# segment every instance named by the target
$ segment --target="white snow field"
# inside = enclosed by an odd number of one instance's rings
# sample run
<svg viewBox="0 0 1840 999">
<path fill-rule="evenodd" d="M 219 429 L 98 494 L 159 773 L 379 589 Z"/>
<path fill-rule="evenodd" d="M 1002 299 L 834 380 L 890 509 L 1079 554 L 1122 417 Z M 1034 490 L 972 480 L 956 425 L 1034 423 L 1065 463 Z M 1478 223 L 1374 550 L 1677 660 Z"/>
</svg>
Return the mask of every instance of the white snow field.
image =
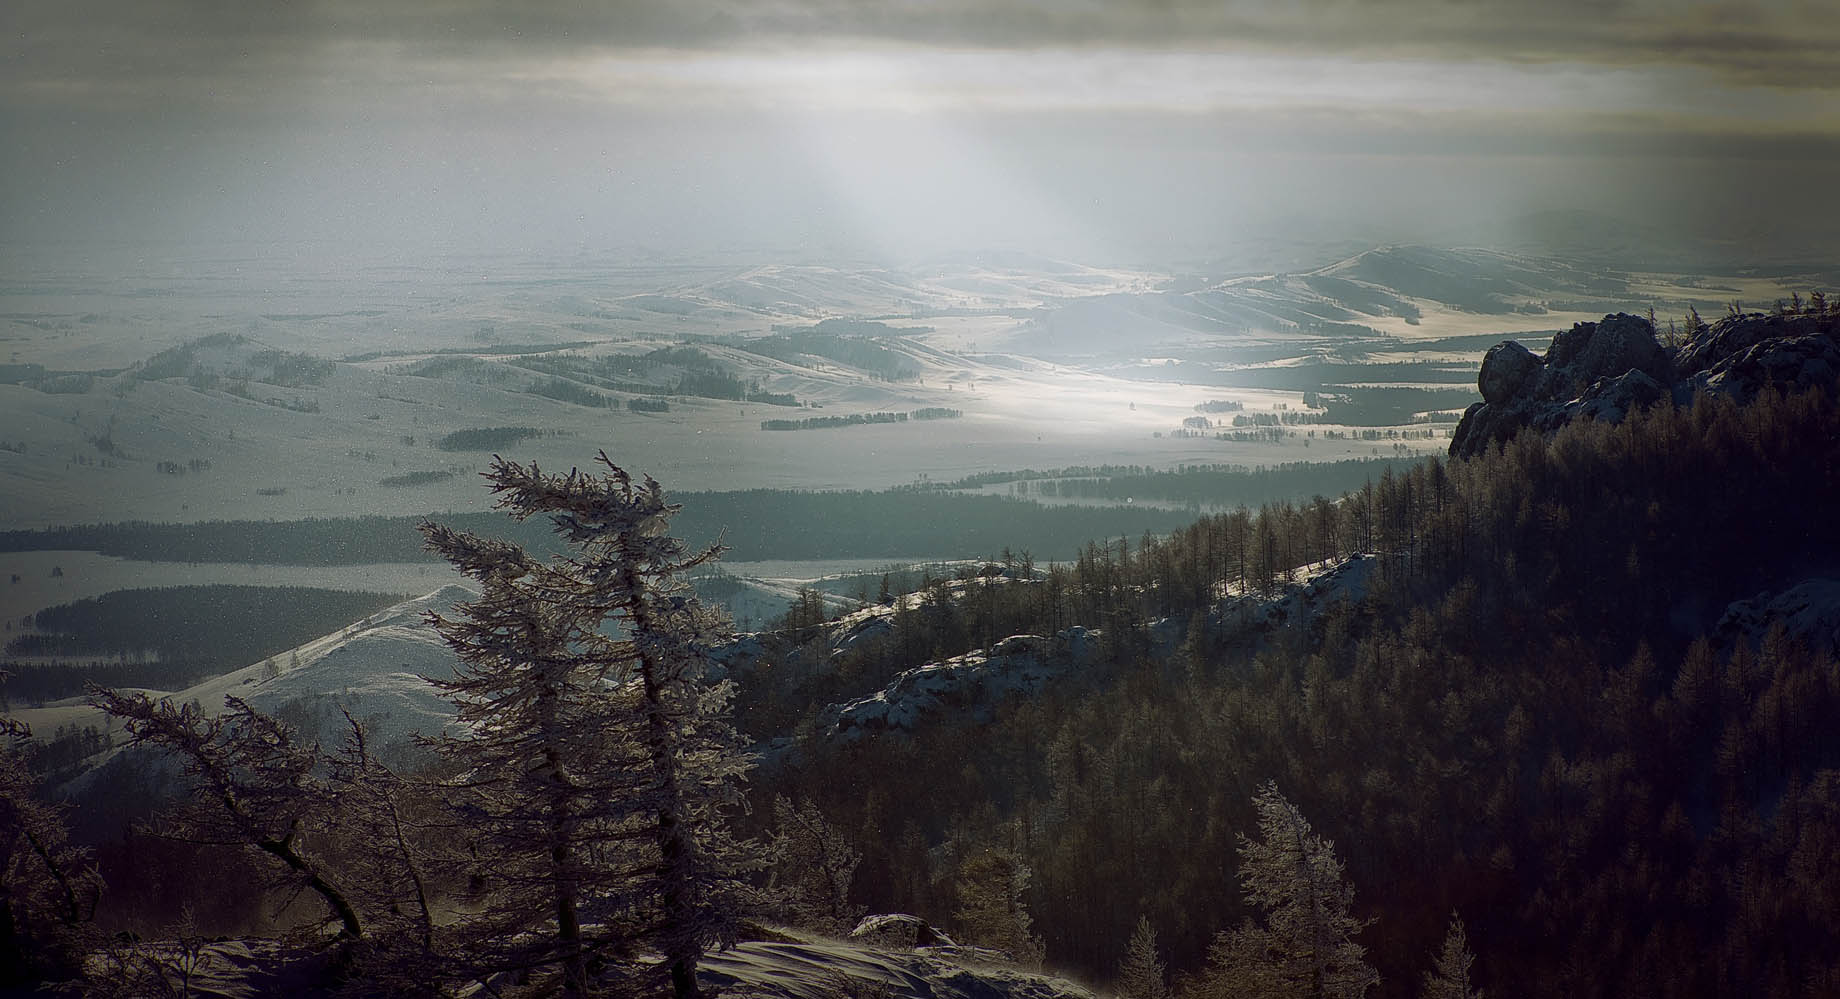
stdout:
<svg viewBox="0 0 1840 999">
<path fill-rule="evenodd" d="M 1503 254 L 1384 247 L 1301 274 L 1197 278 L 1006 256 L 952 258 L 905 270 L 872 267 L 647 265 L 586 259 L 451 259 L 420 266 L 353 263 L 334 272 L 295 272 L 284 259 L 149 262 L 115 273 L 19 273 L 0 280 L 11 310 L 0 319 L 0 525 L 8 528 L 125 520 L 285 519 L 479 509 L 487 502 L 475 476 L 490 452 L 440 450 L 437 440 L 454 430 L 517 425 L 547 432 L 508 450 L 558 468 L 584 463 L 599 448 L 675 490 L 752 488 L 873 488 L 1009 468 L 1219 462 L 1258 465 L 1443 448 L 1442 436 L 1383 444 L 1296 434 L 1271 443 L 1173 435 L 1201 401 L 1230 398 L 1253 412 L 1302 407 L 1301 392 L 1204 384 L 1224 372 L 1306 358 L 1411 359 L 1418 344 L 1453 335 L 1535 335 L 1630 304 L 1611 292 L 1639 287 L 1655 298 L 1695 291 L 1661 274 L 1603 289 L 1564 264 Z M 688 344 L 758 391 L 794 395 L 801 407 L 670 395 L 668 412 L 629 412 L 627 401 L 666 395 L 629 384 L 574 382 L 612 403 L 603 409 L 535 395 L 550 363 L 576 364 Z M 807 330 L 827 318 L 884 324 L 850 328 L 901 358 L 914 377 L 899 380 L 818 354 L 767 356 L 747 348 L 752 339 Z M 962 418 L 788 432 L 761 431 L 761 420 L 957 408 Z M 1145 378 L 1143 361 L 1195 360 L 1199 382 Z M 243 341 L 204 344 L 142 377 L 134 369 L 164 350 L 226 333 Z M 276 368 L 276 357 L 301 351 L 332 364 L 308 378 Z"/>
</svg>

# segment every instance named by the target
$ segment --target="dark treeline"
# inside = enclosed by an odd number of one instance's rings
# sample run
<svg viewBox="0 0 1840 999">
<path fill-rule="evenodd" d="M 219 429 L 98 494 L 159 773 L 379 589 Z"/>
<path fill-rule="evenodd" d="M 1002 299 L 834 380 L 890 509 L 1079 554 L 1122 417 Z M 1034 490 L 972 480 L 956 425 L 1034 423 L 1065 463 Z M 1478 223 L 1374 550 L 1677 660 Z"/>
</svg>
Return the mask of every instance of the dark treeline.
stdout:
<svg viewBox="0 0 1840 999">
<path fill-rule="evenodd" d="M 1209 374 L 1205 384 L 1236 387 L 1300 391 L 1316 390 L 1327 386 L 1383 382 L 1448 383 L 1452 385 L 1473 386 L 1477 375 L 1477 364 L 1438 361 L 1370 362 L 1319 361 L 1298 364 L 1224 369 L 1190 363 L 1174 365 L 1188 375 L 1200 370 Z"/>
<path fill-rule="evenodd" d="M 797 399 L 789 393 L 764 392 L 757 380 L 743 380 L 702 350 L 690 345 L 660 348 L 640 355 L 613 354 L 592 358 L 563 354 L 519 358 L 510 364 L 554 376 L 529 390 L 540 395 L 585 406 L 605 408 L 615 404 L 593 387 L 644 395 L 677 395 L 797 407 Z"/>
<path fill-rule="evenodd" d="M 794 420 L 780 419 L 762 421 L 760 425 L 761 430 L 778 431 L 788 431 L 835 428 L 851 426 L 908 422 L 910 418 L 917 421 L 960 418 L 963 410 L 941 407 L 929 407 L 909 412 L 882 412 L 849 414 L 845 416 L 826 416 Z"/>
<path fill-rule="evenodd" d="M 1383 995 L 1414 995 L 1454 909 L 1467 921 L 1478 981 L 1493 996 L 1827 995 L 1840 991 L 1840 901 L 1833 858 L 1840 855 L 1840 665 L 1775 633 L 1718 647 L 1703 637 L 1729 602 L 1827 570 L 1840 552 L 1840 411 L 1826 397 L 1766 395 L 1742 409 L 1724 399 L 1637 414 L 1621 426 L 1577 423 L 1549 442 L 1527 434 L 1493 456 L 1390 473 L 1338 502 L 1275 504 L 1206 518 L 1166 538 L 1096 545 L 1032 583 L 975 580 L 904 611 L 879 648 L 852 647 L 840 671 L 866 692 L 896 663 L 948 655 L 1013 632 L 1051 633 L 1074 622 L 1105 627 L 1102 663 L 988 723 L 838 745 L 809 739 L 760 790 L 812 799 L 862 847 L 857 889 L 863 903 L 951 922 L 972 859 L 1001 853 L 1034 871 L 1026 901 L 1053 962 L 1103 977 L 1116 969 L 1139 913 L 1148 915 L 1175 969 L 1201 972 L 1211 939 L 1249 915 L 1234 886 L 1239 834 L 1256 827 L 1250 800 L 1272 778 L 1344 856 Z M 1222 581 L 1269 592 L 1295 567 L 1357 551 L 1380 552 L 1366 595 L 1299 628 L 1262 633 L 1204 620 Z M 1156 651 L 1145 623 L 1161 617 L 1187 639 Z M 863 775 L 902 775 L 898 788 L 863 782 Z M 1192 996 L 1209 996 L 1206 977 L 1187 978 Z"/>
<path fill-rule="evenodd" d="M 1337 496 L 1378 478 L 1385 470 L 1404 471 L 1421 458 L 1372 458 L 1319 462 L 1295 462 L 1253 466 L 1234 464 L 1181 465 L 1167 471 L 1139 465 L 1078 466 L 1037 471 L 1032 469 L 981 474 L 943 483 L 927 483 L 905 487 L 912 489 L 969 489 L 987 485 L 1028 482 L 1017 488 L 1042 495 L 1117 500 L 1132 499 L 1161 500 L 1222 506 L 1251 505 L 1320 494 Z"/>
<path fill-rule="evenodd" d="M 788 363 L 803 364 L 807 357 L 819 357 L 862 370 L 882 380 L 907 381 L 917 378 L 919 373 L 911 357 L 874 339 L 813 331 L 729 341 L 731 346 Z"/>
<path fill-rule="evenodd" d="M 1411 423 L 1417 413 L 1442 410 L 1460 410 L 1479 399 L 1472 389 L 1427 389 L 1408 387 L 1354 387 L 1330 385 L 1323 388 L 1320 397 L 1326 411 L 1324 422 L 1354 426 L 1390 426 Z"/>
<path fill-rule="evenodd" d="M 8 662 L 5 693 L 12 700 L 26 703 L 80 694 L 86 680 L 118 685 L 175 689 L 227 670 L 244 667 L 328 633 L 404 599 L 401 595 L 316 588 L 205 585 L 121 590 L 41 610 L 31 617 L 35 631 L 13 636 L 4 649 L 8 658 L 33 657 L 52 662 Z"/>
<path fill-rule="evenodd" d="M 722 538 L 734 560 L 938 557 L 994 551 L 1008 545 L 1031 548 L 1046 558 L 1069 558 L 1087 537 L 1174 530 L 1193 516 L 1144 506 L 1077 507 L 1044 505 L 1007 497 L 888 491 L 800 492 L 765 490 L 672 494 L 686 506 L 677 521 L 686 536 L 706 543 Z M 287 521 L 217 521 L 189 524 L 119 523 L 0 533 L 0 551 L 83 549 L 138 560 L 306 565 L 331 565 L 431 561 L 414 529 L 421 517 L 374 517 Z M 489 536 L 508 537 L 540 550 L 550 543 L 542 533 L 510 523 L 495 513 L 440 514 L 441 519 Z"/>
<path fill-rule="evenodd" d="M 904 412 L 874 412 L 849 414 L 842 416 L 825 416 L 793 420 L 785 419 L 761 420 L 760 429 L 770 431 L 790 431 L 837 428 L 862 425 L 904 423 L 908 421 L 908 414 Z"/>
<path fill-rule="evenodd" d="M 1135 377 L 1216 386 L 1285 390 L 1320 394 L 1328 409 L 1327 422 L 1356 426 L 1392 426 L 1408 423 L 1415 412 L 1463 408 L 1480 399 L 1475 389 L 1476 369 L 1470 365 L 1437 362 L 1357 363 L 1326 362 L 1287 366 L 1224 369 L 1198 361 L 1185 361 L 1173 364 L 1150 366 L 1134 370 Z M 1379 382 L 1451 383 L 1450 389 L 1364 384 Z"/>
<path fill-rule="evenodd" d="M 468 428 L 451 432 L 438 439 L 435 446 L 445 451 L 490 451 L 513 446 L 525 440 L 544 436 L 550 432 L 532 427 L 493 427 L 489 428 Z"/>
</svg>

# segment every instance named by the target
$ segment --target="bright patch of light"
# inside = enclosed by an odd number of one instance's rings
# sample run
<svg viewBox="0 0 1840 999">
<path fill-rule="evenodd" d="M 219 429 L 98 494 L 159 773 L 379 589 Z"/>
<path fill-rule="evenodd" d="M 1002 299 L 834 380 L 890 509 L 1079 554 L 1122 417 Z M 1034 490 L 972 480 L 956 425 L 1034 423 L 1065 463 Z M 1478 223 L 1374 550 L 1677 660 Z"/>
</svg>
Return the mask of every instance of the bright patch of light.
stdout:
<svg viewBox="0 0 1840 999">
<path fill-rule="evenodd" d="M 1819 92 L 1799 94 L 1725 83 L 1690 67 L 1388 60 L 1216 51 L 1069 50 L 969 51 L 884 46 L 843 49 L 608 52 L 507 69 L 503 83 L 618 104 L 680 104 L 820 110 L 1001 111 L 1149 110 L 1190 112 L 1296 110 L 1449 112 L 1655 114 L 1813 122 L 1835 118 L 1834 104 Z"/>
</svg>

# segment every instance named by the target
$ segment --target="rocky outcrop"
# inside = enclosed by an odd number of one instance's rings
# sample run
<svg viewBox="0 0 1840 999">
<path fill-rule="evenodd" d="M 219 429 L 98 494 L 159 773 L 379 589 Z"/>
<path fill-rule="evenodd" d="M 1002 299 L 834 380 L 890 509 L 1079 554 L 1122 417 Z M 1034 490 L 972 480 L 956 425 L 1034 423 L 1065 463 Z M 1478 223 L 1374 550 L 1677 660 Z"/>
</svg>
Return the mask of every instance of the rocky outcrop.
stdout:
<svg viewBox="0 0 1840 999">
<path fill-rule="evenodd" d="M 1073 982 L 1007 964 L 1002 953 L 979 948 L 938 945 L 904 949 L 889 949 L 855 941 L 833 941 L 814 937 L 793 942 L 745 941 L 728 948 L 710 951 L 699 961 L 699 977 L 707 991 L 759 999 L 830 999 L 852 995 L 876 995 L 894 999 L 1094 999 L 1094 992 Z"/>
<path fill-rule="evenodd" d="M 957 946 L 954 940 L 919 917 L 907 914 L 880 914 L 864 917 L 849 934 L 850 938 L 872 946 L 907 949 L 930 946 Z"/>
<path fill-rule="evenodd" d="M 1840 580 L 1829 578 L 1812 578 L 1776 593 L 1765 592 L 1729 605 L 1711 633 L 1718 647 L 1729 651 L 1741 643 L 1755 647 L 1760 645 L 1773 627 L 1782 626 L 1786 637 L 1801 644 L 1814 654 L 1824 656 L 1840 652 Z"/>
<path fill-rule="evenodd" d="M 1499 405 L 1509 403 L 1528 381 L 1543 369 L 1543 360 L 1516 341 L 1503 341 L 1485 353 L 1479 378 L 1479 388 L 1486 402 Z"/>
<path fill-rule="evenodd" d="M 1076 626 L 1051 637 L 1015 634 L 985 649 L 903 671 L 888 687 L 848 704 L 830 706 L 821 718 L 830 738 L 848 740 L 867 734 L 894 731 L 911 732 L 926 720 L 946 715 L 975 720 L 989 720 L 998 706 L 1013 696 L 1033 694 L 1057 678 L 1094 660 L 1098 652 L 1099 631 Z"/>
<path fill-rule="evenodd" d="M 1840 384 L 1840 314 L 1771 316 L 1759 313 L 1727 317 L 1701 330 L 1675 352 L 1658 343 L 1653 325 L 1645 318 L 1619 313 L 1595 323 L 1581 323 L 1557 335 L 1542 358 L 1514 341 L 1503 341 L 1485 354 L 1477 384 L 1484 400 L 1469 407 L 1456 429 L 1449 451 L 1452 457 L 1471 457 L 1510 440 L 1526 429 L 1550 435 L 1578 418 L 1619 422 L 1632 411 L 1666 400 L 1685 405 L 1699 392 L 1728 395 L 1745 402 L 1768 385 L 1793 390 Z"/>
<path fill-rule="evenodd" d="M 905 670 L 883 689 L 846 703 L 829 705 L 818 716 L 819 730 L 826 739 L 845 742 L 867 737 L 909 733 L 939 723 L 985 723 L 999 716 L 999 709 L 1014 698 L 1033 696 L 1049 686 L 1101 681 L 1106 675 L 1101 630 L 1075 626 L 1051 635 L 1013 635 L 982 649 Z M 1210 637 L 1256 649 L 1285 630 L 1310 628 L 1320 615 L 1337 604 L 1360 601 L 1368 590 L 1378 563 L 1372 556 L 1356 555 L 1295 582 L 1285 584 L 1270 594 L 1226 594 L 1205 614 L 1204 623 Z M 1165 618 L 1145 623 L 1144 630 L 1154 657 L 1168 657 L 1188 635 L 1189 619 Z M 862 621 L 850 621 L 837 629 L 832 641 L 840 642 L 870 626 Z M 789 743 L 763 747 L 767 760 L 790 750 Z"/>
</svg>

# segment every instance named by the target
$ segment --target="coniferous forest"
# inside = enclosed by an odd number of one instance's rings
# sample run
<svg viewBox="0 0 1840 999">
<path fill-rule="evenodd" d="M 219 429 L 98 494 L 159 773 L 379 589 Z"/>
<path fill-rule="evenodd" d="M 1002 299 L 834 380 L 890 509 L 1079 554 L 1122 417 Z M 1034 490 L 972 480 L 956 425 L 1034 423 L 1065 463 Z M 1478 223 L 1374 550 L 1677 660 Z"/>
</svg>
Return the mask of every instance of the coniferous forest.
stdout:
<svg viewBox="0 0 1840 999">
<path fill-rule="evenodd" d="M 839 934 L 866 912 L 911 912 L 1011 961 L 1060 970 L 1133 996 L 1468 994 L 1473 983 L 1495 996 L 1830 995 L 1840 990 L 1840 666 L 1832 642 L 1720 620 L 1730 603 L 1828 572 L 1840 552 L 1840 408 L 1827 393 L 1768 390 L 1746 404 L 1711 396 L 1516 439 L 1468 460 L 1430 460 L 1341 497 L 1210 515 L 1168 535 L 1093 541 L 1072 561 L 1038 567 L 1026 552 L 883 601 L 888 628 L 833 654 L 821 605 L 793 615 L 750 664 L 714 668 L 723 635 L 676 579 L 711 556 L 672 539 L 664 492 L 613 467 L 559 477 L 501 460 L 492 474 L 502 507 L 550 523 L 567 555 L 541 559 L 512 543 L 429 525 L 430 547 L 477 580 L 484 594 L 458 617 L 429 619 L 464 665 L 445 689 L 472 733 L 434 738 L 411 766 L 378 760 L 355 719 L 340 746 L 321 746 L 239 703 L 224 717 L 100 688 L 92 696 L 138 741 L 176 752 L 196 789 L 186 808 L 89 853 L 66 842 L 57 810 L 31 797 L 23 745 L 8 750 L 5 926 L 0 937 L 14 978 L 77 973 L 82 953 L 176 899 L 220 925 L 333 927 L 320 980 L 353 993 L 414 987 L 425 995 L 514 980 L 579 996 L 605 988 L 695 995 L 698 955 L 784 924 Z M 1078 627 L 1095 644 L 1077 670 L 989 715 L 840 738 L 825 708 L 882 690 L 905 669 L 990 647 L 1008 635 L 1066 635 Z M 1320 568 L 1364 571 L 1352 597 L 1279 621 L 1246 610 Z M 167 966 L 119 939 L 105 950 L 108 979 L 151 989 Z"/>
<path fill-rule="evenodd" d="M 1103 980 L 1119 969 L 1139 917 L 1147 918 L 1179 978 L 1194 995 L 1245 995 L 1218 962 L 1223 935 L 1255 913 L 1237 889 L 1241 836 L 1257 827 L 1259 788 L 1272 780 L 1343 858 L 1381 995 L 1414 995 L 1456 912 L 1490 995 L 1821 995 L 1840 989 L 1840 741 L 1840 670 L 1832 647 L 1811 649 L 1783 634 L 1718 634 L 1716 617 L 1730 602 L 1828 568 L 1840 549 L 1830 510 L 1840 494 L 1840 411 L 1819 392 L 1649 409 L 1620 425 L 1577 423 L 1548 441 L 1527 433 L 1502 450 L 1466 461 L 1433 461 L 1324 506 L 1276 506 L 1207 518 L 1164 539 L 1116 539 L 1030 585 L 977 585 L 899 616 L 887 641 L 893 663 L 941 657 L 1014 632 L 1049 634 L 1078 621 L 1105 628 L 1100 675 L 1019 704 L 996 725 L 964 725 L 833 745 L 815 737 L 757 785 L 810 799 L 861 844 L 860 901 L 944 917 L 956 911 L 973 863 L 994 853 L 1034 872 L 1024 897 L 1049 959 Z M 1374 582 L 1359 601 L 1335 605 L 1303 629 L 1243 632 L 1206 617 L 1220 579 L 1272 591 L 1292 567 L 1353 553 L 1377 552 Z M 1146 621 L 1187 622 L 1173 651 L 1159 646 Z M 850 651 L 872 673 L 881 653 Z"/>
</svg>

